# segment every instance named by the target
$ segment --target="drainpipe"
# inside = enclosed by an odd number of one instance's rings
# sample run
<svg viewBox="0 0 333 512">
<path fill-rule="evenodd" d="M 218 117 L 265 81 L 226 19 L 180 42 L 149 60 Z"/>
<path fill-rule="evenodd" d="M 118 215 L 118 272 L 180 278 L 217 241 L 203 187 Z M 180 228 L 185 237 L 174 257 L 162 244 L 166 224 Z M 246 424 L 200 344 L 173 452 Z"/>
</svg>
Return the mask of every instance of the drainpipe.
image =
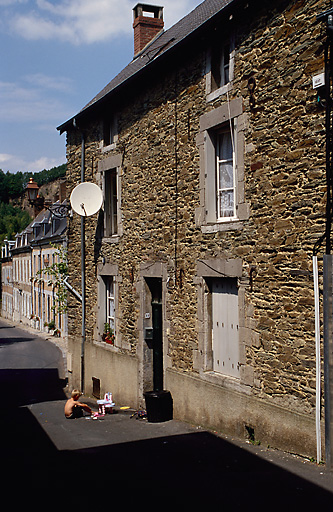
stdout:
<svg viewBox="0 0 333 512">
<path fill-rule="evenodd" d="M 331 231 L 332 225 L 332 185 L 333 181 L 332 164 L 332 113 L 331 84 L 333 61 L 333 43 L 332 39 L 333 19 L 333 13 L 331 8 L 326 19 L 327 39 L 325 51 L 325 76 L 326 98 L 326 118 L 325 122 L 326 132 L 326 171 L 327 193 L 326 220 L 326 252 L 324 259 L 329 260 L 329 274 L 324 274 L 324 281 L 326 276 L 326 283 L 324 291 L 324 390 L 325 412 L 325 455 L 327 467 L 332 471 L 333 466 L 333 386 L 332 371 L 333 367 L 331 354 L 333 346 L 332 331 L 329 327 L 332 327 L 332 287 L 331 283 L 332 279 Z M 326 296 L 328 290 L 330 294 L 330 298 Z M 326 317 L 328 312 L 330 318 Z M 331 281 L 328 284 L 327 280 Z"/>
<path fill-rule="evenodd" d="M 68 282 L 68 275 L 63 281 L 68 290 L 70 290 L 77 299 L 81 302 L 82 302 L 82 297 Z"/>
<path fill-rule="evenodd" d="M 81 278 L 82 298 L 81 296 L 82 304 L 82 315 L 81 338 L 81 392 L 84 393 L 85 367 L 85 350 L 86 330 L 85 326 L 86 322 L 86 302 L 85 257 L 85 220 L 84 216 L 81 216 Z M 85 179 L 85 141 L 84 132 L 78 127 L 75 117 L 73 120 L 73 127 L 81 131 L 81 183 L 83 183 Z"/>
<path fill-rule="evenodd" d="M 86 330 L 85 326 L 86 322 L 86 298 L 85 265 L 85 220 L 84 216 L 81 216 L 81 268 L 82 306 L 82 316 L 81 339 L 81 392 L 84 393 L 85 367 L 85 350 Z M 83 130 L 81 130 L 81 183 L 83 183 L 85 178 L 85 139 Z M 79 129 L 75 117 L 73 123 L 74 128 Z"/>
<path fill-rule="evenodd" d="M 332 299 L 333 292 L 332 287 L 332 278 L 333 270 L 332 266 L 331 243 L 331 234 L 333 211 L 332 205 L 333 183 L 333 159 L 332 136 L 333 127 L 332 124 L 332 88 L 331 84 L 333 63 L 333 9 L 332 8 L 317 16 L 317 22 L 326 22 L 325 67 L 325 88 L 326 110 L 325 122 L 326 136 L 326 181 L 327 189 L 326 212 L 326 224 L 325 235 L 317 242 L 320 243 L 326 237 L 326 252 L 323 256 L 323 312 L 324 328 L 323 343 L 324 353 L 323 357 L 324 363 L 324 396 L 325 418 L 325 451 L 326 465 L 332 472 L 333 466 L 333 356 L 332 358 L 333 350 L 332 325 L 333 316 Z"/>
<path fill-rule="evenodd" d="M 85 217 L 81 215 L 81 265 L 82 299 L 82 333 L 81 356 L 81 390 L 83 394 L 84 392 L 85 363 L 84 365 L 86 331 L 85 327 L 86 321 L 86 299 L 85 266 Z M 84 183 L 85 173 L 85 139 L 82 131 L 81 150 L 81 182 Z"/>
</svg>

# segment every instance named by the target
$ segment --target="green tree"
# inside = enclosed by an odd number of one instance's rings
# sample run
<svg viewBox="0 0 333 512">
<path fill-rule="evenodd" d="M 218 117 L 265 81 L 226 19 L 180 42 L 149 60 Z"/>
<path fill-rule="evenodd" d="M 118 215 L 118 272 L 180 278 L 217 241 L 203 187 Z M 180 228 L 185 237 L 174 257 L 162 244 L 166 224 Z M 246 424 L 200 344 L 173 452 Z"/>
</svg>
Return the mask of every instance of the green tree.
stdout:
<svg viewBox="0 0 333 512">
<path fill-rule="evenodd" d="M 55 254 L 57 255 L 56 261 L 50 265 L 38 271 L 36 275 L 45 275 L 50 277 L 48 284 L 49 286 L 53 286 L 56 291 L 56 302 L 53 307 L 54 313 L 63 313 L 67 311 L 67 290 L 66 286 L 64 282 L 68 274 L 67 253 L 67 249 L 63 245 L 57 244 L 50 244 L 56 250 Z"/>
<path fill-rule="evenodd" d="M 19 197 L 17 196 L 21 195 L 24 190 L 24 176 L 22 172 L 18 172 L 13 174 L 8 171 L 5 176 L 4 183 L 7 192 L 8 198 Z"/>
<path fill-rule="evenodd" d="M 16 234 L 24 230 L 32 220 L 29 215 L 26 211 L 20 209 L 20 208 L 4 202 L 0 202 L 0 240 L 2 243 L 4 239 L 13 240 Z"/>
<path fill-rule="evenodd" d="M 5 174 L 0 168 L 0 244 L 5 238 L 14 239 L 15 235 L 25 229 L 32 220 L 27 212 L 17 207 L 10 204 L 11 199 L 16 198 L 25 193 L 25 188 L 31 177 L 34 178 L 39 186 L 48 183 L 66 175 L 66 163 L 48 170 L 45 169 L 37 173 L 23 172 L 10 173 L 8 170 Z"/>
<path fill-rule="evenodd" d="M 62 165 L 54 167 L 48 170 L 45 169 L 39 172 L 34 173 L 30 172 L 23 172 L 19 171 L 15 173 L 10 173 L 8 170 L 5 174 L 1 168 L 0 170 L 0 201 L 8 203 L 10 199 L 17 197 L 24 193 L 27 184 L 32 176 L 39 186 L 53 181 L 66 175 L 66 164 L 62 164 Z"/>
</svg>

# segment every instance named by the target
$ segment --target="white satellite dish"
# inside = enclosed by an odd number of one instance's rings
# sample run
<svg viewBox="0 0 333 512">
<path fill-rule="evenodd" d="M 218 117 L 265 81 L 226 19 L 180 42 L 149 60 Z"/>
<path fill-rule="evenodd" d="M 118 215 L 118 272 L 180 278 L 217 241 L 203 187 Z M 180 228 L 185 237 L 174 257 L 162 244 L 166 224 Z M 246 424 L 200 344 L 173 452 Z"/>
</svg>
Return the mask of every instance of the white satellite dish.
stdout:
<svg viewBox="0 0 333 512">
<path fill-rule="evenodd" d="M 77 213 L 82 216 L 90 216 L 98 212 L 102 205 L 103 199 L 103 195 L 101 190 L 96 184 L 89 182 L 83 182 L 76 186 L 73 190 L 70 197 L 70 201 L 72 209 Z"/>
</svg>

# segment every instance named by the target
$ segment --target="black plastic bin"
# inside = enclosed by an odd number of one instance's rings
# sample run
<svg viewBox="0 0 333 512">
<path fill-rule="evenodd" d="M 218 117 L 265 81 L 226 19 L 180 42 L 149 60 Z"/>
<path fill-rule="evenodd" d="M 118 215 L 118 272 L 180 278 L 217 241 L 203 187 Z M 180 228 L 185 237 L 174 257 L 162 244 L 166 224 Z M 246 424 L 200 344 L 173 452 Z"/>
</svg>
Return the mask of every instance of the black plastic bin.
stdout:
<svg viewBox="0 0 333 512">
<path fill-rule="evenodd" d="M 162 422 L 171 420 L 173 417 L 173 402 L 172 397 L 170 391 L 163 390 L 161 391 L 153 391 L 145 392 L 144 394 L 146 405 L 146 409 L 148 422 Z"/>
</svg>

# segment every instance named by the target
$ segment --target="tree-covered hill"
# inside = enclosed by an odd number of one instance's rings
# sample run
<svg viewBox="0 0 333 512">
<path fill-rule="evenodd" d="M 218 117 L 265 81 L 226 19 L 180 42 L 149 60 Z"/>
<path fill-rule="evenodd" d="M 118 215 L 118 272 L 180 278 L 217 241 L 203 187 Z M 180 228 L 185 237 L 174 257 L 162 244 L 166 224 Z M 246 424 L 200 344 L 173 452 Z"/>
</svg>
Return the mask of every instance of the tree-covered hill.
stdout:
<svg viewBox="0 0 333 512">
<path fill-rule="evenodd" d="M 2 202 L 0 202 L 0 242 L 2 243 L 6 238 L 9 240 L 13 240 L 16 234 L 22 231 L 32 220 L 27 212 L 23 210 L 16 206 Z"/>
<path fill-rule="evenodd" d="M 16 198 L 23 194 L 26 186 L 32 176 L 39 186 L 55 180 L 66 175 L 66 164 L 63 165 L 52 168 L 49 170 L 44 170 L 35 173 L 27 172 L 10 173 L 8 170 L 5 174 L 0 168 L 0 202 L 8 203 L 12 199 Z"/>
</svg>

